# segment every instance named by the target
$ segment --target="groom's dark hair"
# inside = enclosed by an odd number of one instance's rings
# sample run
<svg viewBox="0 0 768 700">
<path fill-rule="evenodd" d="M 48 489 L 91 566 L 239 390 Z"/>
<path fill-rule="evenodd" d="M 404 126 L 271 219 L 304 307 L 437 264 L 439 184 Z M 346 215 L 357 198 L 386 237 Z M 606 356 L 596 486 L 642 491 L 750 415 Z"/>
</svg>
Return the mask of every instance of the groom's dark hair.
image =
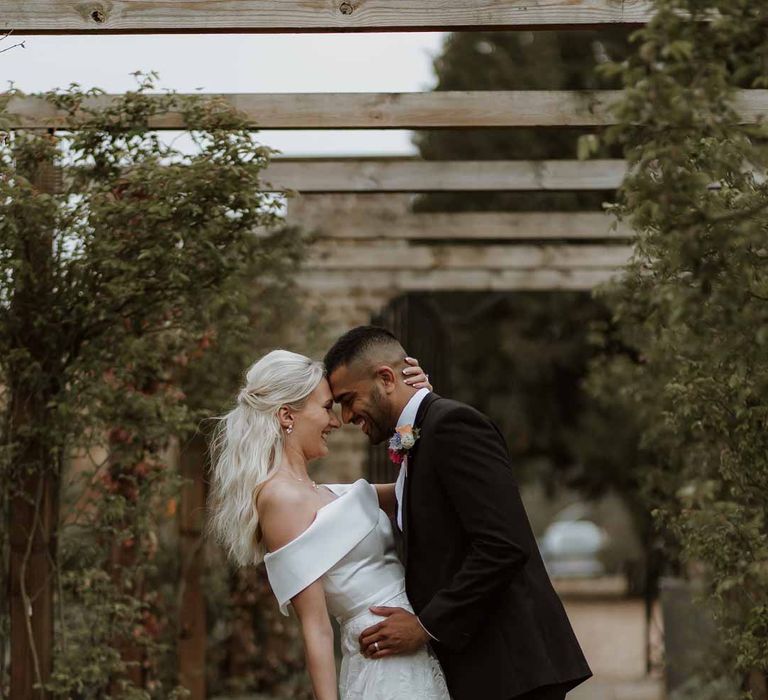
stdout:
<svg viewBox="0 0 768 700">
<path fill-rule="evenodd" d="M 339 367 L 348 365 L 374 348 L 382 346 L 400 346 L 400 342 L 391 332 L 384 328 L 370 325 L 356 327 L 342 335 L 327 352 L 324 359 L 325 368 L 328 376 Z"/>
</svg>

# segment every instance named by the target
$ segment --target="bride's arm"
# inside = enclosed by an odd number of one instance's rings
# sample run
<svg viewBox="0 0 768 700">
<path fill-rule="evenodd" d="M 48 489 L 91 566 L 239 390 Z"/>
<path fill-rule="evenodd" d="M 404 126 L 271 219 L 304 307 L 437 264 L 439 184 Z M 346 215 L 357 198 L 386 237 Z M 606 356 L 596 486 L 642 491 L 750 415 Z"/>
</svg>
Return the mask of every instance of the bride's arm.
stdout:
<svg viewBox="0 0 768 700">
<path fill-rule="evenodd" d="M 307 666 L 316 700 L 338 700 L 333 630 L 329 619 L 324 592 L 321 581 L 317 580 L 290 599 L 301 623 Z M 295 486 L 273 482 L 263 488 L 257 502 L 264 539 L 268 551 L 275 551 L 300 535 L 313 521 L 316 516 L 316 508 Z"/>
<path fill-rule="evenodd" d="M 292 599 L 292 603 L 301 623 L 307 666 L 316 700 L 334 700 L 338 699 L 333 630 L 329 619 L 324 592 L 321 581 L 317 580 Z"/>
<path fill-rule="evenodd" d="M 394 517 L 397 506 L 395 492 L 395 486 L 394 482 L 389 484 L 374 484 L 377 494 L 380 508 L 390 517 Z"/>
</svg>

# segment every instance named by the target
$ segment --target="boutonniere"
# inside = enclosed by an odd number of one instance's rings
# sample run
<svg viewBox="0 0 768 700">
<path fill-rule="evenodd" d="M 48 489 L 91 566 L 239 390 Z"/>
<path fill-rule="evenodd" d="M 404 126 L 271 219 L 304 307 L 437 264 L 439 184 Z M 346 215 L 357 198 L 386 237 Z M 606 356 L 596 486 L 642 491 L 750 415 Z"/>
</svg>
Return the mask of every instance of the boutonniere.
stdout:
<svg viewBox="0 0 768 700">
<path fill-rule="evenodd" d="M 397 428 L 393 436 L 389 439 L 388 452 L 391 462 L 400 465 L 407 454 L 414 446 L 420 435 L 420 430 L 410 425 L 404 425 Z"/>
</svg>

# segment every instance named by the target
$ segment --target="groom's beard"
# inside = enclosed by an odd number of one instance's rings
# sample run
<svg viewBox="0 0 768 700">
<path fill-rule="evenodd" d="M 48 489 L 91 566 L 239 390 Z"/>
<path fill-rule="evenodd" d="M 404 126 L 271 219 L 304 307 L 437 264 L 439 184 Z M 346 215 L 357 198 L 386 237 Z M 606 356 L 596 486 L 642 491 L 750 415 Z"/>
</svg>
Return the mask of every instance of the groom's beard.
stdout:
<svg viewBox="0 0 768 700">
<path fill-rule="evenodd" d="M 370 443 L 374 445 L 379 444 L 390 437 L 394 431 L 394 427 L 390 427 L 389 413 L 385 404 L 385 400 L 378 387 L 374 387 L 371 392 L 369 398 L 369 408 L 367 412 L 368 431 L 367 436 Z"/>
</svg>

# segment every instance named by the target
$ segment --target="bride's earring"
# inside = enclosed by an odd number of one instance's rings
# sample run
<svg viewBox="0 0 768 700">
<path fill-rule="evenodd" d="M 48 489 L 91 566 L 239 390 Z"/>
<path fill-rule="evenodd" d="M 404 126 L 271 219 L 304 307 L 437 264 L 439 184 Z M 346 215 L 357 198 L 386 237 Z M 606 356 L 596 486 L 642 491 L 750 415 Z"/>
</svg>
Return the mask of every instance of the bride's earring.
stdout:
<svg viewBox="0 0 768 700">
<path fill-rule="evenodd" d="M 289 425 L 286 430 L 287 434 L 291 434 L 293 431 L 293 425 Z"/>
</svg>

